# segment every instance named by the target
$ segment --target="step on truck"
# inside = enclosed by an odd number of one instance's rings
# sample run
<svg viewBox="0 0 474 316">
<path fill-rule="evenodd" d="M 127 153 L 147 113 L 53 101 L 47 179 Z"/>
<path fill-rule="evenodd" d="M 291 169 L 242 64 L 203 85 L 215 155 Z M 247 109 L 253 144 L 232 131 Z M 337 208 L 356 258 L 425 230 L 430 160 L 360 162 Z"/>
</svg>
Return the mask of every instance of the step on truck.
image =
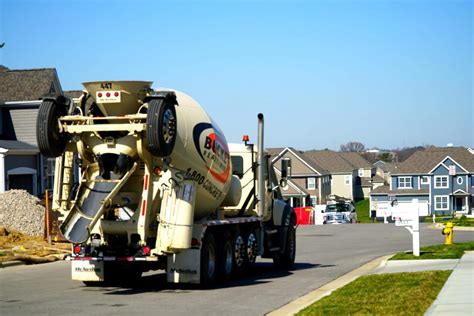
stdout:
<svg viewBox="0 0 474 316">
<path fill-rule="evenodd" d="M 290 161 L 284 160 L 281 167 L 282 173 L 280 181 L 276 177 L 269 155 L 264 149 L 264 116 L 258 113 L 258 145 L 250 144 L 247 136 L 241 144 L 228 144 L 221 130 L 197 102 L 185 94 L 175 90 L 151 88 L 152 82 L 137 81 L 84 82 L 85 89 L 79 98 L 71 99 L 61 95 L 44 98 L 39 109 L 37 123 L 37 140 L 41 153 L 48 157 L 56 157 L 52 209 L 61 213 L 60 233 L 72 244 L 71 264 L 73 280 L 81 281 L 88 285 L 111 281 L 118 282 L 137 279 L 146 271 L 163 269 L 167 274 L 167 281 L 171 283 L 193 283 L 208 285 L 240 275 L 254 265 L 257 257 L 272 258 L 275 266 L 288 270 L 294 265 L 296 245 L 295 234 L 296 217 L 294 211 L 282 198 L 280 187 L 285 186 L 291 170 Z"/>
</svg>

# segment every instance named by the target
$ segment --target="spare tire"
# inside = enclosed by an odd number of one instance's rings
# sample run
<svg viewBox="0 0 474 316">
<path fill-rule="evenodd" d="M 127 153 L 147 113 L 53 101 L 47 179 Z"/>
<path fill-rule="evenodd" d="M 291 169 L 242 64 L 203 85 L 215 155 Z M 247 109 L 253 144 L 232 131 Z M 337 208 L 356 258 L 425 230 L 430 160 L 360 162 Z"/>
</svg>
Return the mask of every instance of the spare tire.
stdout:
<svg viewBox="0 0 474 316">
<path fill-rule="evenodd" d="M 42 102 L 39 108 L 37 119 L 37 124 L 36 128 L 37 136 L 37 141 L 40 152 L 45 156 L 50 157 L 58 157 L 64 152 L 67 141 L 66 135 L 62 134 L 60 131 L 58 119 L 67 114 L 67 109 L 65 105 L 56 103 L 54 100 L 48 99 Z"/>
<path fill-rule="evenodd" d="M 147 125 L 146 134 L 148 141 L 148 149 L 153 156 L 168 156 L 172 153 L 175 143 L 177 135 L 177 121 L 175 105 L 176 101 L 175 95 L 170 93 L 163 98 L 154 98 L 148 101 Z"/>
</svg>

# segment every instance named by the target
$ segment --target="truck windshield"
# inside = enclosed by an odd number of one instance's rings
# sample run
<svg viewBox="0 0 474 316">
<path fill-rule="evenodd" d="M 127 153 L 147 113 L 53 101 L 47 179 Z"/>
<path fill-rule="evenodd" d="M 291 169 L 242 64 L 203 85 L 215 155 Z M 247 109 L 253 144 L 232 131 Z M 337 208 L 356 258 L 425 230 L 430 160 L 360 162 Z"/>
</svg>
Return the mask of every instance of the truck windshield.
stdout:
<svg viewBox="0 0 474 316">
<path fill-rule="evenodd" d="M 333 205 L 328 205 L 326 209 L 326 212 L 350 212 L 349 205 L 345 204 L 331 204 Z"/>
</svg>

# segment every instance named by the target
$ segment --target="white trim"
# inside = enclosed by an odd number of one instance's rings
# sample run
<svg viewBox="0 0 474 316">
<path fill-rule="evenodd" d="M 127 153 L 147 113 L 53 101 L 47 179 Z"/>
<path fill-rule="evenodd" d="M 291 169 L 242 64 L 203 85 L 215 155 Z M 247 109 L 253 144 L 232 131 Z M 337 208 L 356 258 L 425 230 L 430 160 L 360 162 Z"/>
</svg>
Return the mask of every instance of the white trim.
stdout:
<svg viewBox="0 0 474 316">
<path fill-rule="evenodd" d="M 432 173 L 441 165 L 442 165 L 448 170 L 450 169 L 443 163 L 448 159 L 449 159 L 453 162 L 459 167 L 466 172 L 468 172 L 465 168 L 461 167 L 463 166 L 461 165 L 448 155 L 438 164 L 430 171 L 427 173 Z"/>
<path fill-rule="evenodd" d="M 435 189 L 438 189 L 449 188 L 449 176 L 445 175 L 447 176 L 441 176 L 437 175 L 439 176 L 434 176 L 434 183 L 433 185 Z M 435 180 L 440 179 L 442 178 L 446 178 L 446 186 L 437 186 L 437 181 Z"/>
<path fill-rule="evenodd" d="M 421 176 L 418 176 L 418 182 L 417 180 L 418 186 L 418 190 L 422 189 L 421 188 Z"/>
<path fill-rule="evenodd" d="M 458 185 L 462 185 L 463 184 L 463 180 L 462 176 L 458 176 L 456 179 L 456 181 Z M 462 181 L 459 181 L 460 180 Z"/>
<path fill-rule="evenodd" d="M 439 210 L 437 211 L 445 210 L 449 210 L 449 196 L 447 195 L 437 195 L 435 196 L 434 197 L 434 210 Z M 446 208 L 437 208 L 437 203 L 436 199 L 439 198 L 445 198 L 446 200 Z M 444 202 L 440 202 L 440 204 L 444 204 Z"/>
<path fill-rule="evenodd" d="M 309 190 L 315 190 L 316 188 L 316 177 L 307 177 L 306 180 L 306 189 Z M 312 183 L 313 182 L 311 186 L 310 185 L 310 179 Z"/>
<path fill-rule="evenodd" d="M 297 154 L 294 152 L 288 147 L 286 147 L 286 148 L 282 150 L 282 152 L 275 157 L 272 161 L 272 163 L 278 160 L 283 157 L 285 153 L 289 151 L 290 152 L 299 160 L 305 165 L 313 171 L 318 175 L 321 175 L 321 173 L 319 172 L 308 164 L 308 163 Z"/>
<path fill-rule="evenodd" d="M 459 189 L 455 191 L 451 194 L 454 195 L 458 193 L 463 193 L 465 195 L 469 195 L 469 193 L 461 189 Z"/>
<path fill-rule="evenodd" d="M 420 176 L 420 185 L 429 185 L 430 183 L 430 176 Z M 425 182 L 421 181 L 424 179 L 422 178 L 426 178 L 428 180 Z"/>
</svg>

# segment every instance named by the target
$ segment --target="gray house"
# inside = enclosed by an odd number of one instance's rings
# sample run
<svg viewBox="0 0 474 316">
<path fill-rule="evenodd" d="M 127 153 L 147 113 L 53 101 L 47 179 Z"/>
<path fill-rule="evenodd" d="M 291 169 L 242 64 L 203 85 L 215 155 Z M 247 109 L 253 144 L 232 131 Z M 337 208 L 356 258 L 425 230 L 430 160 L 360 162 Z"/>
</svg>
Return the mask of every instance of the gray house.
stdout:
<svg viewBox="0 0 474 316">
<path fill-rule="evenodd" d="M 6 67 L 0 66 L 0 192 L 12 189 L 24 189 L 32 194 L 41 196 L 45 190 L 52 187 L 54 159 L 47 159 L 39 154 L 36 141 L 36 120 L 40 99 L 47 95 L 56 95 L 63 92 L 55 69 L 10 70 Z"/>
<path fill-rule="evenodd" d="M 464 147 L 447 147 L 445 148 L 432 148 L 416 152 L 406 160 L 391 174 L 388 186 L 383 186 L 376 189 L 371 193 L 370 204 L 371 210 L 377 211 L 377 216 L 381 217 L 383 212 L 390 213 L 390 208 L 394 205 L 410 208 L 415 199 L 419 202 L 420 216 L 433 214 L 442 215 L 457 213 L 467 215 L 472 214 L 474 205 L 474 154 Z"/>
</svg>

